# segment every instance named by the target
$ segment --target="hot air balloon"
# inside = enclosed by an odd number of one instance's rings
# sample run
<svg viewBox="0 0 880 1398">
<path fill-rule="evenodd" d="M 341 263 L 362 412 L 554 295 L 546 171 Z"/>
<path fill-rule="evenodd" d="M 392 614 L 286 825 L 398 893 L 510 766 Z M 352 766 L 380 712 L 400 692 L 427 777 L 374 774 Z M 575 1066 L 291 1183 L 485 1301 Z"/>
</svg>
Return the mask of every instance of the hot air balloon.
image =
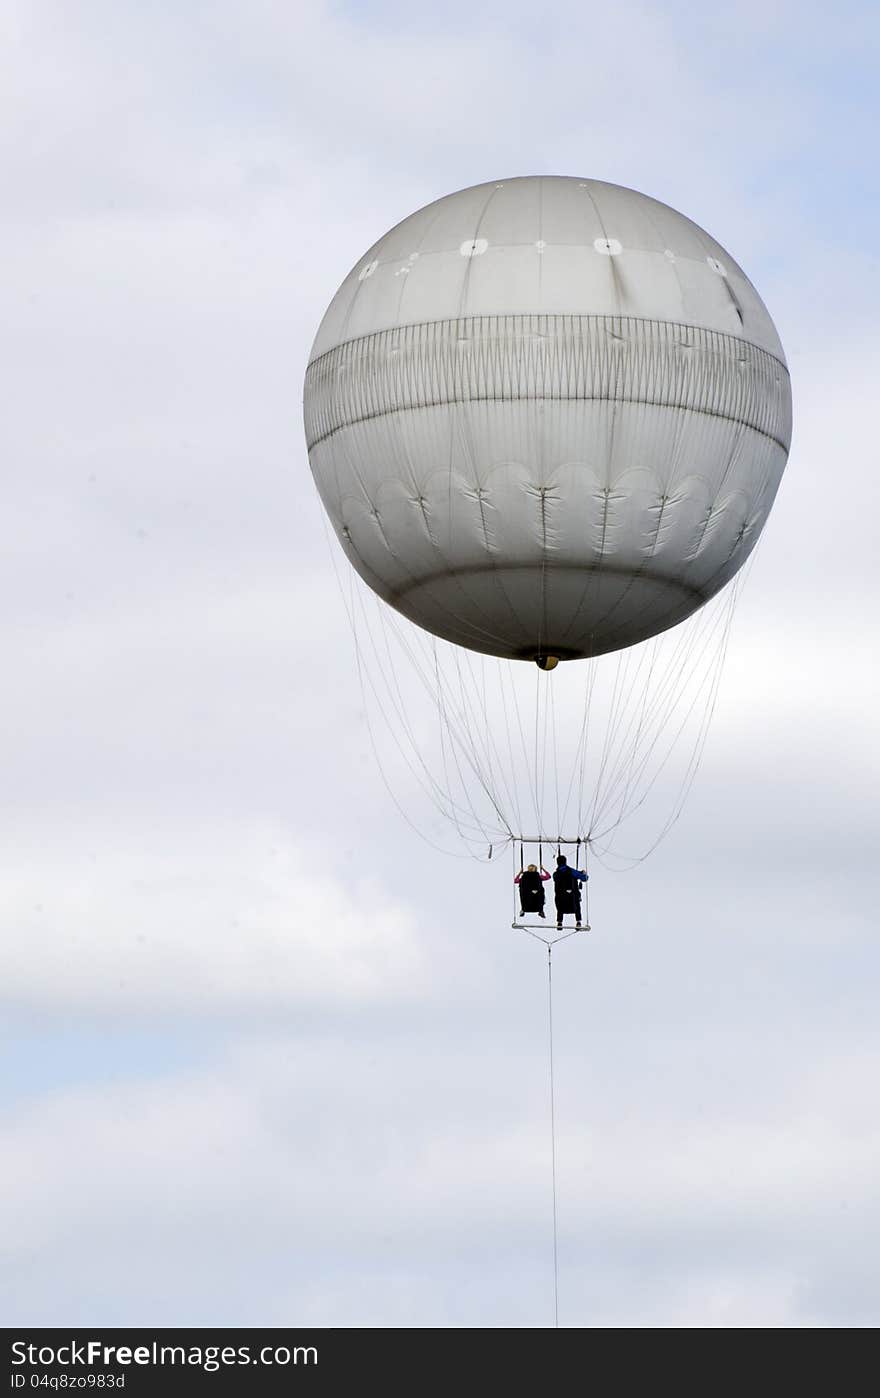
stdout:
<svg viewBox="0 0 880 1398">
<path fill-rule="evenodd" d="M 353 628 L 362 691 L 412 779 L 473 852 L 509 842 L 515 869 L 531 864 L 512 922 L 547 945 L 556 1324 L 558 1299 L 551 953 L 554 943 L 590 925 L 579 896 L 589 853 L 610 863 L 617 837 L 664 787 L 671 757 L 681 758 L 668 810 L 636 859 L 644 857 L 676 818 L 696 771 L 718 687 L 740 571 L 761 535 L 787 460 L 791 431 L 790 380 L 776 328 L 752 284 L 724 248 L 688 218 L 642 193 L 590 179 L 531 176 L 481 184 L 444 197 L 404 219 L 359 259 L 330 304 L 311 351 L 305 382 L 305 422 L 311 468 L 329 520 L 352 569 L 342 583 Z M 542 919 L 545 850 L 553 850 L 564 877 L 573 846 L 573 869 L 562 902 L 556 873 L 556 933 Z"/>
<path fill-rule="evenodd" d="M 791 432 L 790 381 L 779 336 L 757 291 L 728 252 L 690 219 L 643 193 L 594 180 L 542 175 L 488 182 L 445 196 L 403 220 L 359 259 L 332 300 L 317 333 L 306 372 L 304 410 L 310 464 L 327 516 L 351 566 L 375 596 L 410 622 L 402 643 L 445 728 L 444 775 L 426 774 L 429 793 L 474 844 L 493 840 L 593 846 L 643 803 L 653 759 L 662 756 L 661 727 L 675 721 L 675 702 L 701 641 L 701 611 L 740 571 L 766 523 L 787 458 Z M 612 725 L 592 755 L 577 716 L 555 710 L 563 670 L 588 720 L 596 657 L 619 652 Z M 544 671 L 527 716 L 508 703 L 503 686 L 525 661 Z M 711 663 L 701 681 L 701 713 L 711 709 L 727 622 L 717 628 Z M 368 668 L 381 652 L 372 635 L 359 641 L 359 657 Z M 498 676 L 508 738 L 487 696 Z M 558 729 L 573 736 L 565 759 L 557 751 Z M 392 705 L 400 667 L 383 676 Z M 425 758 L 417 723 L 412 734 L 417 767 Z M 400 710 L 390 720 L 401 734 L 411 722 Z M 657 648 L 670 630 L 667 664 Z M 560 807 L 568 787 L 570 814 Z"/>
</svg>

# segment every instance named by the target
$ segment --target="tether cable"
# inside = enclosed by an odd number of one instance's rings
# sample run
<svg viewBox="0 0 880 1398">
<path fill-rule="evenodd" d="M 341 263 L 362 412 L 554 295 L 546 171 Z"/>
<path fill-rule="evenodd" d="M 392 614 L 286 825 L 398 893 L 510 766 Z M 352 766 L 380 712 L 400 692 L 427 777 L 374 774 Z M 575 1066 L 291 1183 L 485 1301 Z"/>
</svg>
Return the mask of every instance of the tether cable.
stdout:
<svg viewBox="0 0 880 1398">
<path fill-rule="evenodd" d="M 552 972 L 552 945 L 548 944 L 548 999 L 549 1021 L 549 1067 L 551 1130 L 552 1195 L 553 1203 L 553 1252 L 554 1274 L 554 1308 L 555 1328 L 559 1328 L 558 1307 L 558 1241 L 557 1216 L 556 1155 L 555 1109 L 553 1054 Z"/>
</svg>

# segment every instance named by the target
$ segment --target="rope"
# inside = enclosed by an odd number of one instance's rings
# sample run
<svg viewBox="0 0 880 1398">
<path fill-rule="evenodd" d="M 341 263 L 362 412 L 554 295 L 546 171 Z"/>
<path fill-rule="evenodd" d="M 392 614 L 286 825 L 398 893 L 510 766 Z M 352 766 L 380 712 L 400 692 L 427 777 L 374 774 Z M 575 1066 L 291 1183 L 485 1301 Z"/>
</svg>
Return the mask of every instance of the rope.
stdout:
<svg viewBox="0 0 880 1398">
<path fill-rule="evenodd" d="M 740 580 L 687 623 L 633 649 L 532 676 L 522 663 L 475 656 L 412 626 L 360 585 L 353 569 L 343 584 L 326 526 L 328 550 L 351 631 L 365 721 L 382 780 L 403 817 L 433 848 L 442 848 L 409 807 L 414 800 L 436 811 L 470 855 L 483 860 L 526 830 L 531 806 L 537 838 L 558 850 L 560 832 L 573 826 L 599 862 L 631 866 L 645 858 L 678 819 L 699 767 L 718 690 Z"/>
<path fill-rule="evenodd" d="M 553 1052 L 552 972 L 552 946 L 548 943 L 548 999 L 549 1021 L 549 1069 L 551 1132 L 552 1194 L 553 1206 L 553 1252 L 554 1274 L 554 1306 L 555 1328 L 559 1328 L 558 1295 L 558 1243 L 556 1165 L 555 1100 Z"/>
</svg>

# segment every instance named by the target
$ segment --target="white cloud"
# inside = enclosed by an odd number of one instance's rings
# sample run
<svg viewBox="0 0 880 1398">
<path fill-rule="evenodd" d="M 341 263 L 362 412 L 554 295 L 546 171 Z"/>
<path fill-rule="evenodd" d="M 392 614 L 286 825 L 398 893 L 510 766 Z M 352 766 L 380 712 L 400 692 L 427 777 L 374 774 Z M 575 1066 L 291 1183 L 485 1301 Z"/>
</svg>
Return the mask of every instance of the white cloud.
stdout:
<svg viewBox="0 0 880 1398">
<path fill-rule="evenodd" d="M 292 846 L 284 828 L 236 828 L 221 832 L 216 826 L 198 837 L 184 827 L 147 836 L 139 849 L 101 832 L 100 838 L 86 844 L 74 829 L 65 849 L 20 848 L 6 870 L 0 894 L 0 919 L 7 930 L 0 952 L 0 978 L 6 1005 L 127 1016 L 175 1011 L 198 1015 L 253 1014 L 261 1010 L 336 1002 L 352 1005 L 419 996 L 425 991 L 424 967 L 411 910 L 356 865 L 349 870 L 320 852 Z"/>
<path fill-rule="evenodd" d="M 237 1312 L 269 1324 L 541 1324 L 548 1308 L 550 1235 L 544 1065 L 525 1060 L 509 1038 L 492 1045 L 469 1037 L 425 1073 L 431 1031 L 411 1027 L 383 1045 L 376 1022 L 361 1044 L 283 1038 L 234 1044 L 218 1065 L 145 1083 L 71 1090 L 7 1121 L 1 1133 L 6 1258 L 25 1285 L 6 1307 L 11 1320 L 37 1313 L 44 1323 L 184 1323 L 211 1315 L 218 1324 Z M 815 1322 L 811 1298 L 842 1244 L 872 1227 L 880 1134 L 856 1101 L 877 1066 L 867 1057 L 842 1055 L 825 1066 L 830 1083 L 850 1080 L 852 1091 L 835 1101 L 819 1078 L 802 1084 L 792 1102 L 772 1091 L 735 1109 L 722 1102 L 668 1116 L 636 1071 L 611 1076 L 606 1094 L 593 1097 L 590 1127 L 560 1130 L 558 1153 L 563 1320 L 569 1324 L 715 1326 L 796 1326 Z M 73 1273 L 63 1266 L 34 1289 L 29 1270 L 70 1251 L 91 1285 L 75 1301 Z M 94 1283 L 136 1256 L 136 1277 L 111 1301 Z M 486 1107 L 485 1080 L 514 1071 L 519 1089 Z M 627 1116 L 620 1114 L 620 1090 L 632 1093 Z M 235 1278 L 251 1277 L 244 1305 Z"/>
<path fill-rule="evenodd" d="M 626 880 L 594 873 L 595 937 L 560 954 L 557 1009 L 563 1319 L 575 1324 L 707 1326 L 877 1323 L 879 1286 L 863 1240 L 876 1232 L 875 939 L 876 762 L 874 344 L 875 243 L 868 204 L 847 162 L 859 158 L 849 94 L 867 74 L 876 21 L 830 25 L 819 6 L 746 4 L 706 14 L 627 3 L 545 12 L 520 4 L 426 12 L 398 7 L 226 2 L 194 11 L 96 1 L 76 8 L 24 0 L 9 8 L 4 138 L 7 440 L 3 546 L 5 831 L 0 968 L 18 1109 L 3 1128 L 5 1315 L 16 1323 L 541 1324 L 551 1313 L 543 951 L 510 933 L 508 861 L 477 869 L 422 849 L 385 798 L 368 749 L 351 647 L 327 561 L 300 431 L 301 374 L 320 315 L 349 266 L 391 223 L 452 188 L 515 171 L 581 172 L 646 189 L 708 226 L 747 267 L 779 322 L 795 373 L 794 457 L 736 626 L 714 730 L 690 807 L 659 855 Z M 285 1026 L 271 1042 L 229 1045 L 229 1023 Z M 186 1033 L 206 1034 L 203 1063 L 190 1068 Z"/>
</svg>

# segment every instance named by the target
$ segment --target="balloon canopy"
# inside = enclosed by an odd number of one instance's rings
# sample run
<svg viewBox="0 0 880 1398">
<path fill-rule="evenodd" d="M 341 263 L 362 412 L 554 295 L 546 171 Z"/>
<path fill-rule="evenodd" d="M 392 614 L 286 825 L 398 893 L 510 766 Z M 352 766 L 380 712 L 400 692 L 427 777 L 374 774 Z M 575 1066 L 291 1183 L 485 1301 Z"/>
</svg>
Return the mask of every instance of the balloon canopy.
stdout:
<svg viewBox="0 0 880 1398">
<path fill-rule="evenodd" d="M 595 656 L 653 637 L 692 614 L 734 576 L 751 551 L 768 516 L 787 458 L 792 425 L 789 378 L 779 337 L 758 293 L 728 253 L 691 220 L 641 193 L 598 181 L 531 176 L 478 185 L 438 200 L 395 226 L 360 259 L 337 292 L 318 331 L 305 378 L 305 422 L 312 471 L 328 515 L 351 563 L 376 594 L 425 630 L 479 653 L 540 661 Z"/>
</svg>

